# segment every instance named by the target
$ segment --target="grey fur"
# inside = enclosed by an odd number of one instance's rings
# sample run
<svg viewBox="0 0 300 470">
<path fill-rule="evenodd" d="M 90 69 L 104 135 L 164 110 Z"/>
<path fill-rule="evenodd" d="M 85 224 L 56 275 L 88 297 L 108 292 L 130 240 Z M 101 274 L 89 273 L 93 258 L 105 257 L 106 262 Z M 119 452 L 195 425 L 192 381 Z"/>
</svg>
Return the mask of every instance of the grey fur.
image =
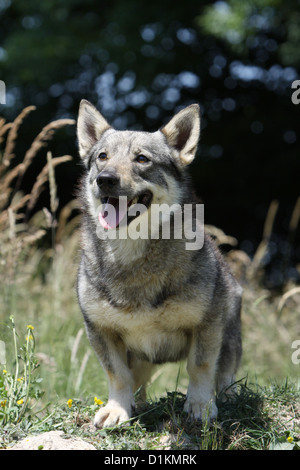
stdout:
<svg viewBox="0 0 300 470">
<path fill-rule="evenodd" d="M 144 132 L 116 131 L 110 127 L 102 116 L 90 103 L 83 101 L 80 108 L 78 123 L 78 136 L 80 152 L 86 168 L 79 193 L 82 209 L 82 253 L 78 276 L 78 297 L 85 321 L 88 336 L 109 379 L 110 396 L 107 405 L 98 412 L 95 418 L 95 425 L 99 427 L 112 426 L 130 419 L 133 402 L 133 393 L 137 387 L 145 386 L 150 376 L 152 364 L 178 360 L 186 358 L 190 381 L 185 409 L 194 419 L 215 418 L 217 414 L 214 391 L 220 393 L 234 381 L 241 355 L 241 332 L 240 322 L 241 288 L 233 277 L 213 241 L 206 234 L 203 249 L 196 251 L 185 249 L 185 239 L 109 240 L 100 240 L 97 235 L 98 220 L 95 214 L 96 204 L 101 205 L 102 190 L 95 184 L 96 177 L 104 170 L 118 176 L 118 181 L 111 189 L 111 197 L 126 196 L 131 199 L 147 190 L 152 190 L 152 202 L 196 203 L 185 167 L 194 157 L 199 136 L 199 106 L 193 105 L 178 113 L 163 129 L 152 134 Z M 136 163 L 136 156 L 140 152 L 150 158 L 150 162 L 140 165 Z M 108 155 L 107 160 L 99 162 L 98 155 L 102 152 Z M 149 206 L 149 215 L 153 206 Z"/>
</svg>

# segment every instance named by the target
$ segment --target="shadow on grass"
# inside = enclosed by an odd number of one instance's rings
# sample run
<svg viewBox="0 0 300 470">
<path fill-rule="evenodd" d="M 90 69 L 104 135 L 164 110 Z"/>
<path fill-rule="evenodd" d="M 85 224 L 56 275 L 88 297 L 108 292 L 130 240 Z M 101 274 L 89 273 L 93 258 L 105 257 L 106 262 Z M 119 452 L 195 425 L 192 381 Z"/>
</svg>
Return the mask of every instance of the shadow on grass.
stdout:
<svg viewBox="0 0 300 470">
<path fill-rule="evenodd" d="M 218 402 L 219 413 L 216 421 L 212 423 L 191 421 L 183 410 L 186 396 L 179 392 L 168 392 L 166 396 L 159 399 L 159 401 L 148 402 L 138 407 L 136 418 L 147 431 L 165 433 L 170 435 L 169 444 L 172 449 L 198 449 L 203 450 L 232 449 L 262 449 L 267 448 L 272 439 L 272 434 L 269 417 L 263 406 L 264 402 L 263 393 L 258 390 L 254 391 L 245 384 L 239 383 L 237 387 L 238 391 L 231 401 L 223 403 Z"/>
</svg>

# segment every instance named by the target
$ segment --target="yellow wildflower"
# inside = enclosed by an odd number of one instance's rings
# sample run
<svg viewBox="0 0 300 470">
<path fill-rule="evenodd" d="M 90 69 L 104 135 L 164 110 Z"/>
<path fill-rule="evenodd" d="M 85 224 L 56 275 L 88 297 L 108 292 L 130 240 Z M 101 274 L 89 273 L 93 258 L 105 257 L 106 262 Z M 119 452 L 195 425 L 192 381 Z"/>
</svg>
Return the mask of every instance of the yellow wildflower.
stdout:
<svg viewBox="0 0 300 470">
<path fill-rule="evenodd" d="M 27 324 L 27 329 L 34 330 L 34 326 L 33 326 L 29 324 L 28 326 Z"/>
<path fill-rule="evenodd" d="M 33 336 L 31 335 L 27 336 L 26 337 L 26 341 L 28 341 L 33 340 Z"/>
<path fill-rule="evenodd" d="M 22 399 L 18 400 L 17 403 L 18 405 L 22 405 L 24 402 L 24 400 Z"/>
<path fill-rule="evenodd" d="M 3 372 L 4 376 L 5 375 L 7 374 L 7 370 L 4 369 Z"/>
<path fill-rule="evenodd" d="M 18 382 L 22 382 L 24 379 L 25 378 L 21 377 L 17 379 Z"/>
<path fill-rule="evenodd" d="M 101 400 L 96 397 L 94 397 L 94 403 L 98 405 L 102 405 L 103 403 Z"/>
<path fill-rule="evenodd" d="M 289 436 L 287 439 L 289 443 L 292 443 L 294 439 L 292 438 L 294 437 Z"/>
<path fill-rule="evenodd" d="M 4 401 L 1 401 L 0 405 L 1 403 L 1 407 L 3 407 L 3 409 L 6 405 L 7 400 L 2 400 Z"/>
<path fill-rule="evenodd" d="M 71 399 L 70 398 L 67 402 L 68 407 L 71 408 L 72 406 L 73 400 Z"/>
</svg>

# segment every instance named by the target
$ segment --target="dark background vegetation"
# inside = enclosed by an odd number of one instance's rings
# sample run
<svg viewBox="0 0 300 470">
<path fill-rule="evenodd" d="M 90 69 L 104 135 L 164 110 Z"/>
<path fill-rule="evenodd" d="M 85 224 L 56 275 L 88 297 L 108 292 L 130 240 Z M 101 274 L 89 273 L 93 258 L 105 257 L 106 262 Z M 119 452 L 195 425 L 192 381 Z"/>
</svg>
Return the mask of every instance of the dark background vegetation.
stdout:
<svg viewBox="0 0 300 470">
<path fill-rule="evenodd" d="M 279 203 L 269 250 L 265 262 L 268 274 L 267 286 L 275 287 L 281 285 L 284 279 L 300 280 L 296 264 L 300 262 L 299 227 L 290 245 L 290 219 L 299 194 L 300 165 L 299 146 L 300 106 L 292 103 L 292 82 L 300 78 L 300 0 L 232 0 L 212 2 L 201 0 L 154 0 L 146 2 L 138 0 L 45 0 L 38 2 L 31 0 L 0 0 L 0 79 L 6 83 L 6 105 L 0 105 L 0 115 L 12 121 L 25 106 L 36 105 L 38 109 L 27 117 L 19 133 L 17 157 L 21 159 L 24 151 L 44 125 L 51 120 L 64 117 L 76 118 L 80 99 L 86 98 L 99 108 L 106 118 L 117 128 L 156 130 L 182 107 L 195 102 L 200 103 L 202 116 L 202 135 L 197 158 L 190 168 L 197 191 L 205 205 L 205 222 L 217 226 L 238 239 L 240 248 L 253 255 L 262 237 L 263 228 L 270 203 L 276 199 Z M 51 145 L 54 157 L 69 153 L 75 157 L 73 161 L 56 169 L 61 207 L 74 196 L 74 188 L 81 171 L 76 145 L 75 126 L 59 132 Z M 36 161 L 36 172 L 45 164 L 46 149 Z M 24 180 L 24 186 L 37 176 L 31 173 Z M 283 259 L 287 270 L 282 271 Z M 48 203 L 41 198 L 41 204 Z"/>
</svg>

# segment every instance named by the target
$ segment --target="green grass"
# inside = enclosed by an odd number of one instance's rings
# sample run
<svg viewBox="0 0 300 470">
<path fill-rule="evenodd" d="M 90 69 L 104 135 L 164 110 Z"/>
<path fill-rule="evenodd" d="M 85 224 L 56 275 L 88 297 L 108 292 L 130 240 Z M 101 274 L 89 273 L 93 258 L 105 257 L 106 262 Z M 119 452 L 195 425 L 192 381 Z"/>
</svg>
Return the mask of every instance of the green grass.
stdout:
<svg viewBox="0 0 300 470">
<path fill-rule="evenodd" d="M 0 429 L 0 449 L 12 446 L 14 442 L 29 435 L 36 434 L 52 430 L 62 430 L 68 435 L 77 436 L 94 445 L 97 449 L 116 450 L 154 450 L 161 449 L 184 450 L 217 450 L 221 449 L 260 450 L 276 448 L 300 449 L 300 387 L 287 381 L 283 384 L 264 387 L 256 385 L 248 385 L 245 379 L 237 383 L 237 394 L 231 402 L 219 403 L 219 417 L 213 424 L 191 422 L 183 411 L 185 396 L 179 391 L 168 392 L 159 399 L 150 399 L 137 409 L 133 418 L 127 425 L 96 431 L 92 424 L 93 416 L 100 405 L 91 397 L 84 399 L 74 399 L 63 402 L 57 401 L 49 404 L 42 410 L 33 410 L 40 397 L 35 386 L 39 381 L 35 379 L 30 384 L 24 380 L 21 384 L 18 397 L 27 395 L 32 399 L 27 401 L 22 415 L 14 410 L 14 402 L 9 405 L 5 416 L 2 410 L 2 425 Z M 19 373 L 23 372 L 21 363 L 26 364 L 26 357 L 19 356 Z M 4 382 L 13 377 L 6 370 Z M 32 354 L 31 359 L 36 363 Z"/>
<path fill-rule="evenodd" d="M 165 364 L 154 373 L 154 379 L 149 388 L 147 402 L 136 410 L 135 418 L 127 426 L 95 431 L 92 421 L 98 406 L 94 401 L 95 396 L 105 402 L 107 398 L 107 386 L 104 374 L 87 340 L 74 289 L 77 258 L 77 242 L 74 236 L 47 262 L 49 267 L 45 279 L 37 274 L 42 257 L 31 258 L 29 266 L 25 264 L 15 271 L 14 282 L 2 284 L 4 303 L 0 332 L 6 348 L 6 363 L 1 366 L 0 377 L 1 402 L 7 400 L 6 413 L 0 414 L 0 447 L 7 448 L 22 437 L 51 430 L 62 430 L 66 433 L 82 437 L 99 449 L 269 449 L 275 447 L 297 448 L 300 436 L 300 411 L 299 366 L 291 362 L 293 332 L 297 322 L 294 302 L 288 306 L 280 318 L 276 312 L 277 300 L 262 299 L 262 293 L 254 288 L 246 290 L 243 310 L 244 324 L 244 356 L 239 378 L 237 395 L 232 403 L 219 404 L 219 415 L 217 421 L 210 425 L 190 422 L 183 410 L 183 406 L 188 379 L 184 364 Z M 20 399 L 24 401 L 21 407 L 16 404 Z M 68 407 L 68 399 L 72 399 L 72 406 Z M 25 380 L 16 381 L 20 377 Z"/>
</svg>

